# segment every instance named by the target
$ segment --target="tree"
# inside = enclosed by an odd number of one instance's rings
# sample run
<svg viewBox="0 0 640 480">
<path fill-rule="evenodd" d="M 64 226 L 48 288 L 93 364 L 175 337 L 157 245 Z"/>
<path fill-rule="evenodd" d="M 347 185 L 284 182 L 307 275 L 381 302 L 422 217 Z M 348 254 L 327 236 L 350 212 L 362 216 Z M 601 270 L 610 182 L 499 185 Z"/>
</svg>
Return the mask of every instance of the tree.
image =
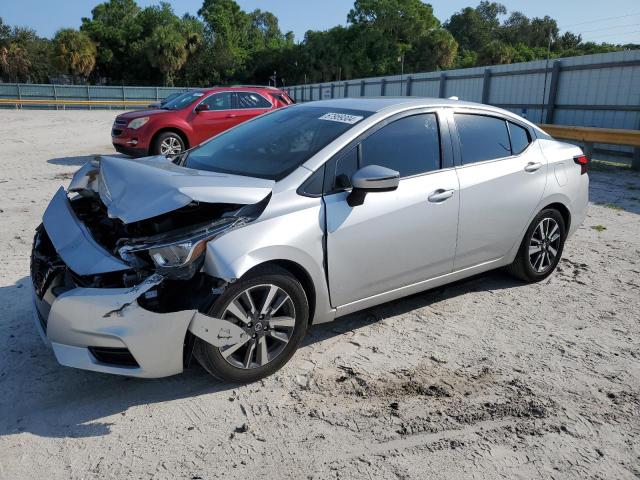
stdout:
<svg viewBox="0 0 640 480">
<path fill-rule="evenodd" d="M 479 52 L 488 43 L 498 37 L 500 26 L 500 22 L 498 15 L 506 14 L 506 9 L 503 5 L 496 3 L 483 1 L 475 8 L 468 7 L 452 15 L 445 26 L 457 41 L 462 49 Z"/>
<path fill-rule="evenodd" d="M 452 68 L 455 63 L 458 51 L 458 44 L 454 38 L 447 30 L 441 28 L 435 30 L 424 36 L 420 39 L 415 47 L 409 54 L 407 58 L 407 65 L 414 71 L 427 71 Z"/>
<path fill-rule="evenodd" d="M 239 5 L 233 0 L 204 0 L 203 6 L 198 12 L 210 29 L 213 35 L 216 66 L 225 76 L 231 77 L 242 71 L 248 58 L 249 50 L 248 32 L 251 24 L 249 15 L 241 9 Z"/>
<path fill-rule="evenodd" d="M 59 30 L 56 34 L 53 41 L 54 57 L 54 63 L 61 72 L 71 75 L 75 84 L 75 78 L 79 76 L 84 78 L 88 77 L 95 67 L 97 51 L 95 43 L 90 39 L 86 33 L 68 28 Z"/>
<path fill-rule="evenodd" d="M 185 39 L 180 31 L 173 25 L 159 26 L 154 29 L 146 44 L 146 52 L 149 60 L 152 66 L 159 69 L 163 73 L 164 85 L 173 86 L 173 80 L 175 75 L 183 66 L 187 59 L 188 54 Z"/>
<path fill-rule="evenodd" d="M 28 57 L 28 52 L 23 48 L 13 41 L 5 46 L 0 47 L 0 69 L 4 77 L 5 77 L 11 82 L 16 82 L 25 81 L 28 77 L 31 63 Z"/>
<path fill-rule="evenodd" d="M 140 55 L 143 44 L 141 40 L 142 26 L 138 20 L 138 15 L 141 10 L 134 0 L 110 0 L 96 6 L 92 11 L 92 18 L 83 18 L 80 29 L 88 35 L 98 46 L 97 63 L 98 74 L 117 82 L 128 80 L 136 76 L 132 72 L 132 67 L 136 66 L 140 60 Z"/>
</svg>

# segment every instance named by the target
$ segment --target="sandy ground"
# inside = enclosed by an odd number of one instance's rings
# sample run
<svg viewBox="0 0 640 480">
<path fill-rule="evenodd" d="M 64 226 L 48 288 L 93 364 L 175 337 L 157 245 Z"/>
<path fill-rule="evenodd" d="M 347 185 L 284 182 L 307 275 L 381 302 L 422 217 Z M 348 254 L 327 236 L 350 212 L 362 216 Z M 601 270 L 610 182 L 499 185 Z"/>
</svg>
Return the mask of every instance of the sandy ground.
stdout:
<svg viewBox="0 0 640 480">
<path fill-rule="evenodd" d="M 0 479 L 44 478 L 293 478 L 436 479 L 469 478 L 638 478 L 640 467 L 640 176 L 628 173 L 592 172 L 592 205 L 586 223 L 569 242 L 558 271 L 541 284 L 524 285 L 497 271 L 447 288 L 398 301 L 311 330 L 304 346 L 283 370 L 260 383 L 239 387 L 216 382 L 197 366 L 173 378 L 145 381 L 85 372 L 59 366 L 34 329 L 30 309 L 28 258 L 33 232 L 50 197 L 91 154 L 112 152 L 108 133 L 115 112 L 48 112 L 0 111 Z"/>
</svg>

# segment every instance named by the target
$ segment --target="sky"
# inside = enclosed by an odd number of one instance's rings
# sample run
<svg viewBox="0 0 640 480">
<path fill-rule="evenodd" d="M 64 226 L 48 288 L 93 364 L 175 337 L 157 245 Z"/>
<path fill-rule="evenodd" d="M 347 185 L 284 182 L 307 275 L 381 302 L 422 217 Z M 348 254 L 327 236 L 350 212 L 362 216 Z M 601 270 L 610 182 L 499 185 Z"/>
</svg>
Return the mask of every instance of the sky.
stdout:
<svg viewBox="0 0 640 480">
<path fill-rule="evenodd" d="M 520 10 L 530 17 L 549 15 L 556 19 L 562 31 L 568 30 L 582 34 L 584 40 L 614 43 L 640 43 L 640 3 L 636 0 L 558 0 L 502 0 L 508 11 Z M 62 27 L 79 27 L 82 17 L 90 17 L 92 8 L 101 0 L 0 0 L 0 17 L 10 25 L 30 26 L 42 36 L 51 37 Z M 324 30 L 340 24 L 345 25 L 347 13 L 353 4 L 353 0 L 237 0 L 243 9 L 249 11 L 257 8 L 272 11 L 279 19 L 282 31 L 293 31 L 297 40 L 302 40 L 307 29 Z M 480 0 L 431 0 L 435 14 L 443 23 L 453 13 L 467 6 L 475 6 Z M 202 4 L 202 0 L 169 0 L 177 14 L 191 13 L 195 14 Z M 159 0 L 136 0 L 142 6 L 157 4 Z"/>
</svg>

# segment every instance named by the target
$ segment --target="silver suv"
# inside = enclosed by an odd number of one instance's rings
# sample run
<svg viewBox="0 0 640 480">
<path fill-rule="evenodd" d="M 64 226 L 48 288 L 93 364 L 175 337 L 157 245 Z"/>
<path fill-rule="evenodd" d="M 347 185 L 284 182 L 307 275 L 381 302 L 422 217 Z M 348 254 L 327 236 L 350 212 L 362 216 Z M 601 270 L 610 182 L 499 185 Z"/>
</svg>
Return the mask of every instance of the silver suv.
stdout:
<svg viewBox="0 0 640 480">
<path fill-rule="evenodd" d="M 507 111 L 477 104 L 437 99 L 382 98 L 333 100 L 292 106 L 258 117 L 172 159 L 157 157 L 134 160 L 104 156 L 80 168 L 66 192 L 62 187 L 53 198 L 36 233 L 31 263 L 36 323 L 61 364 L 89 370 L 141 377 L 159 377 L 177 374 L 195 357 L 208 372 L 227 381 L 248 382 L 267 376 L 284 365 L 298 348 L 309 326 L 499 267 L 506 267 L 518 278 L 531 282 L 547 278 L 558 264 L 566 238 L 584 221 L 588 200 L 587 160 L 578 147 L 554 140 L 533 124 Z"/>
</svg>

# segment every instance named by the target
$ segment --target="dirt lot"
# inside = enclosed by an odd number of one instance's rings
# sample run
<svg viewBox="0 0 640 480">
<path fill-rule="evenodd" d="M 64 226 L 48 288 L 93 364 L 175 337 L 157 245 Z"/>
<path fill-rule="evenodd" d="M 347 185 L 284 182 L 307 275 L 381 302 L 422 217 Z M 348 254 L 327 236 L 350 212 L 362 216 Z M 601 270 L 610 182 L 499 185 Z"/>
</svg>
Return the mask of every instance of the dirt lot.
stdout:
<svg viewBox="0 0 640 480">
<path fill-rule="evenodd" d="M 497 271 L 435 292 L 429 292 L 342 319 L 336 323 L 312 328 L 304 346 L 281 372 L 259 383 L 240 387 L 215 382 L 198 366 L 172 378 L 144 381 L 75 370 L 59 366 L 34 329 L 31 316 L 28 259 L 33 232 L 50 197 L 91 154 L 113 152 L 108 133 L 115 112 L 58 112 L 0 111 L 0 478 L 190 478 L 403 478 L 638 478 L 640 467 L 640 175 L 611 172 L 592 172 L 592 205 L 586 223 L 569 242 L 558 271 L 542 284 L 524 285 Z"/>
</svg>

